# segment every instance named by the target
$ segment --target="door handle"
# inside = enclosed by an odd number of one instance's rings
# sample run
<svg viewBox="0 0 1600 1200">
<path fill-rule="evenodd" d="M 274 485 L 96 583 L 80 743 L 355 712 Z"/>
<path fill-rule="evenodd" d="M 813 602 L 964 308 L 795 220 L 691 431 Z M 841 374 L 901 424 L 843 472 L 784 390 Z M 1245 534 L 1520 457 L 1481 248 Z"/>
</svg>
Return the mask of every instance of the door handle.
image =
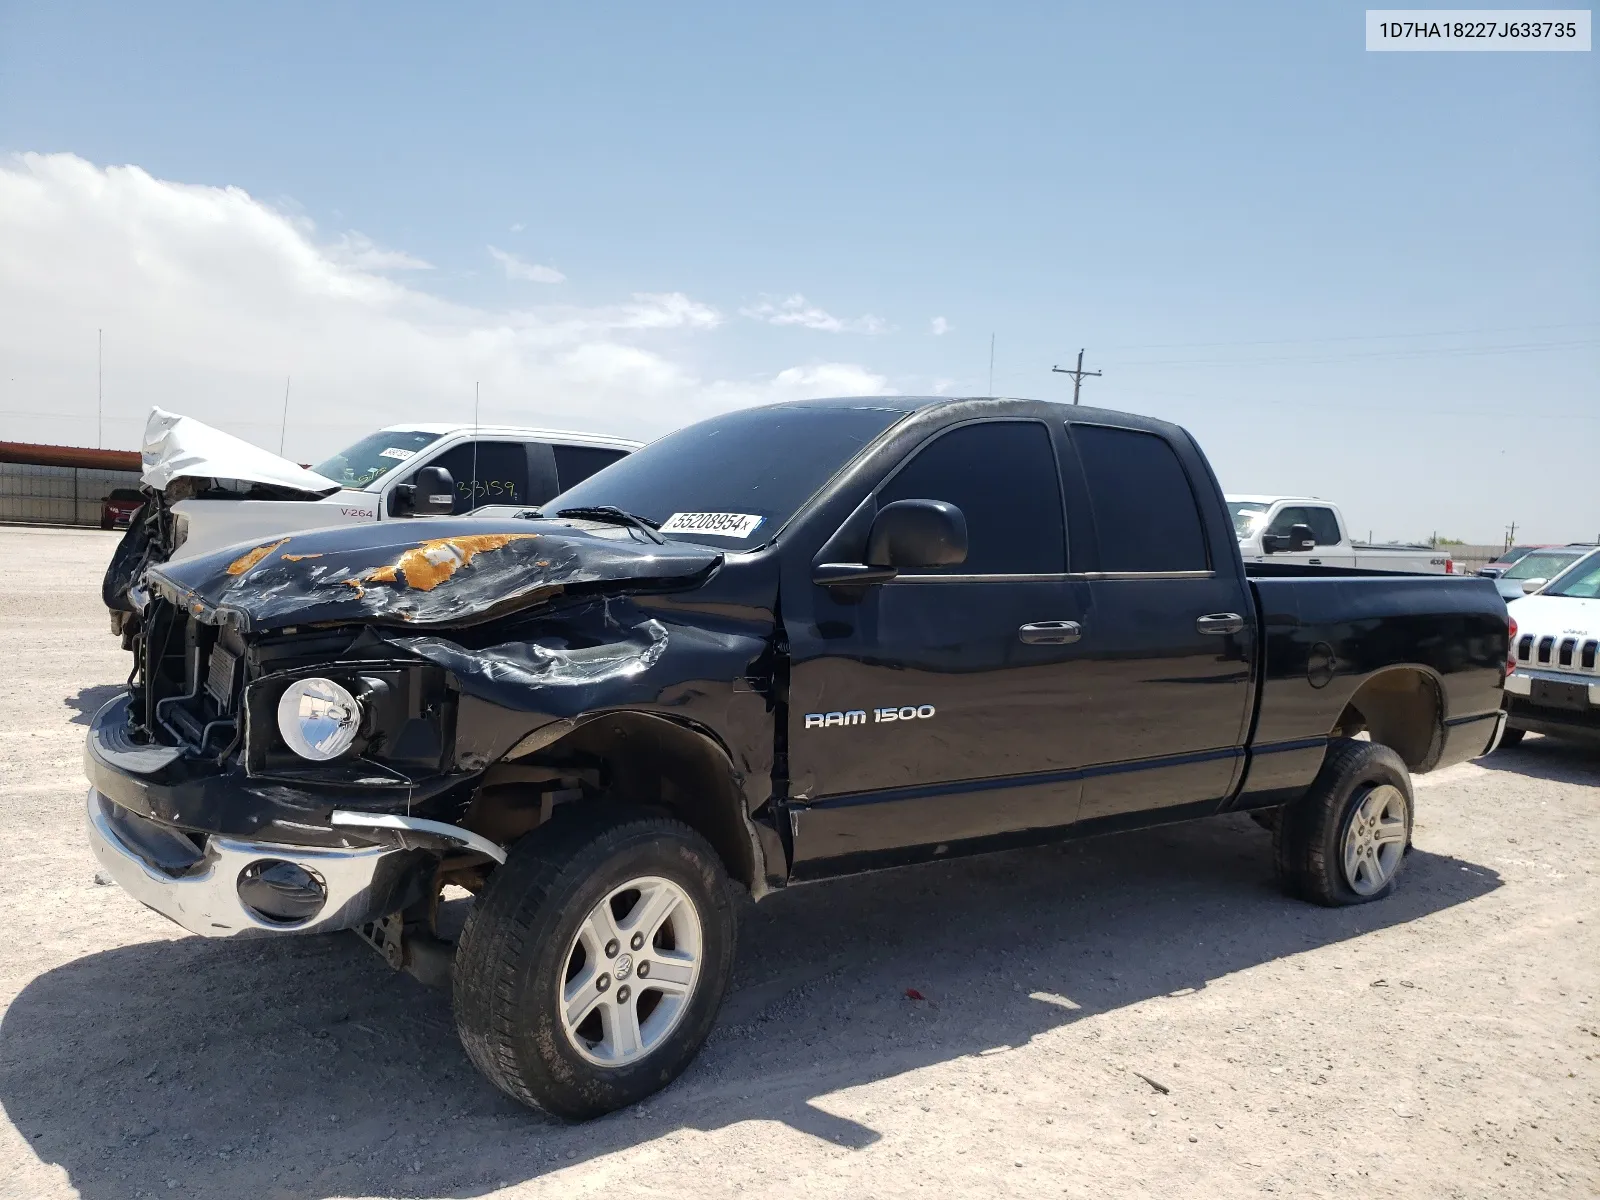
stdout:
<svg viewBox="0 0 1600 1200">
<path fill-rule="evenodd" d="M 1073 621 L 1043 621 L 1026 624 L 1020 627 L 1019 632 L 1020 641 L 1030 644 L 1066 644 L 1078 641 L 1082 632 L 1080 624 Z"/>
<path fill-rule="evenodd" d="M 1196 628 L 1198 633 L 1217 635 L 1229 635 L 1238 633 L 1244 628 L 1245 622 L 1242 615 L 1231 613 L 1201 615 L 1196 620 Z"/>
<path fill-rule="evenodd" d="M 1317 557 L 1313 557 L 1307 560 L 1309 565 L 1322 565 L 1322 559 Z"/>
</svg>

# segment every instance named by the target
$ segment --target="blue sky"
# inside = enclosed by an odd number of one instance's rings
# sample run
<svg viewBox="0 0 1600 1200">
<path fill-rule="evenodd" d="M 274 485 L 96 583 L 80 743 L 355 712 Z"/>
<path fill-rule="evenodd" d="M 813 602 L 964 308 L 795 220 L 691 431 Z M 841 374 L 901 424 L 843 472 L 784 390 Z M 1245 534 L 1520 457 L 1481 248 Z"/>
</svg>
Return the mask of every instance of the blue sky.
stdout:
<svg viewBox="0 0 1600 1200">
<path fill-rule="evenodd" d="M 0 152 L 77 156 L 100 169 L 130 163 L 160 182 L 242 190 L 363 269 L 497 325 L 505 313 L 610 311 L 633 295 L 683 295 L 718 319 L 640 323 L 604 343 L 661 360 L 675 382 L 581 393 L 589 374 L 498 375 L 485 415 L 653 435 L 711 407 L 790 393 L 768 385 L 787 369 L 799 386 L 864 379 L 898 391 L 986 392 L 993 333 L 996 392 L 1062 397 L 1071 383 L 1048 369 L 1088 347 L 1086 399 L 1179 420 L 1200 435 L 1230 491 L 1305 491 L 1340 500 L 1364 534 L 1497 539 L 1507 521 L 1549 540 L 1600 534 L 1592 470 L 1600 413 L 1600 74 L 1591 54 L 1367 54 L 1361 7 L 1351 4 L 1190 6 L 921 4 L 704 5 L 5 5 L 0 8 Z M 330 389 L 291 428 L 290 447 L 307 456 L 354 435 L 355 413 L 336 420 L 332 380 L 363 378 L 324 347 L 303 361 L 280 329 L 270 356 L 230 383 L 177 340 L 116 398 L 124 442 L 151 394 L 220 424 L 264 402 L 266 378 L 327 376 Z M 77 328 L 46 363 L 34 330 L 0 408 L 19 436 L 82 441 L 58 414 L 82 412 L 84 334 Z M 460 387 L 408 399 L 401 417 L 468 414 L 474 364 L 462 364 Z M 128 323 L 91 279 L 81 304 L 56 296 L 62 322 Z M 1574 470 L 1527 479 L 1528 448 L 1572 445 Z M 70 257 L 55 274 L 93 276 L 96 260 Z M 9 302 L 57 312 L 14 287 Z M 615 355 L 601 374 L 632 370 Z"/>
</svg>

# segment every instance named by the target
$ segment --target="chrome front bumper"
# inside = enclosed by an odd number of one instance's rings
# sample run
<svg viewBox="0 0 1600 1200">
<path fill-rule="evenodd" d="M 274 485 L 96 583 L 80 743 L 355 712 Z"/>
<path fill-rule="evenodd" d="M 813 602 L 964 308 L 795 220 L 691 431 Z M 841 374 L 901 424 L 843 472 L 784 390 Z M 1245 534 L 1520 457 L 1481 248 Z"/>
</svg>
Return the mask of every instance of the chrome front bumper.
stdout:
<svg viewBox="0 0 1600 1200">
<path fill-rule="evenodd" d="M 117 807 L 92 787 L 87 795 L 87 827 L 90 844 L 101 866 L 130 896 L 196 935 L 218 937 L 273 933 L 312 933 L 348 929 L 387 916 L 401 892 L 400 881 L 415 860 L 414 852 L 387 846 L 332 848 L 282 845 L 209 836 L 193 864 L 162 868 L 150 851 L 136 846 L 118 830 L 118 823 L 131 830 L 141 821 L 157 836 L 173 837 L 173 832 Z M 290 862 L 315 876 L 325 887 L 326 901 L 314 916 L 296 923 L 263 919 L 244 905 L 238 893 L 239 876 L 248 866 L 267 860 Z"/>
</svg>

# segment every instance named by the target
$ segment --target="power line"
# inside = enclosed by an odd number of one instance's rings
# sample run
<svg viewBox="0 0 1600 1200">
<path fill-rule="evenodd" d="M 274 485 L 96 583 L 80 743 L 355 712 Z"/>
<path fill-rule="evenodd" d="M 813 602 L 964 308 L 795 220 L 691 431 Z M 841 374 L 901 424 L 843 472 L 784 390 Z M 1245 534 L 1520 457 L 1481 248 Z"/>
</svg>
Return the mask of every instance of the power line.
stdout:
<svg viewBox="0 0 1600 1200">
<path fill-rule="evenodd" d="M 1092 377 L 1100 377 L 1103 373 L 1099 371 L 1086 372 L 1083 368 L 1084 349 L 1080 348 L 1075 369 L 1064 369 L 1057 366 L 1052 366 L 1052 372 L 1067 374 L 1074 378 L 1073 405 L 1079 404 L 1079 395 L 1082 379 L 1087 376 Z"/>
<path fill-rule="evenodd" d="M 1555 324 L 1410 333 L 1397 333 L 1362 335 L 1342 335 L 1326 338 L 1249 340 L 1150 344 L 1114 344 L 1105 348 L 1114 351 L 1170 349 L 1194 349 L 1220 347 L 1295 345 L 1315 345 L 1357 341 L 1400 340 L 1529 332 L 1596 327 L 1600 322 L 1588 321 Z"/>
<path fill-rule="evenodd" d="M 1310 357 L 1289 355 L 1260 358 L 1226 358 L 1132 361 L 1124 364 L 1131 367 L 1218 365 L 1243 366 L 1285 364 L 1315 365 L 1369 359 L 1443 358 L 1529 352 L 1600 345 L 1593 338 L 1568 341 L 1525 343 L 1488 347 L 1458 347 L 1434 349 L 1407 349 L 1357 352 L 1348 354 L 1316 355 Z"/>
</svg>

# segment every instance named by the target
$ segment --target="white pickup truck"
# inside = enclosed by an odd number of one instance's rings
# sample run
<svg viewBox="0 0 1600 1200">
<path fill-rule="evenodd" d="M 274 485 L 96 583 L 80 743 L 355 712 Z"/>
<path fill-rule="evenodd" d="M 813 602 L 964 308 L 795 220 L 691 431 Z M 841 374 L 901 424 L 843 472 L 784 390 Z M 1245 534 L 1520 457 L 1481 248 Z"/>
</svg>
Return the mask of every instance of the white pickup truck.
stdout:
<svg viewBox="0 0 1600 1200">
<path fill-rule="evenodd" d="M 1443 551 L 1424 545 L 1376 545 L 1351 541 L 1340 509 L 1328 501 L 1306 497 L 1229 494 L 1225 498 L 1233 520 L 1242 556 L 1246 562 L 1272 561 L 1300 565 L 1358 568 L 1416 573 L 1453 574 L 1456 568 L 1452 559 Z"/>
<path fill-rule="evenodd" d="M 153 408 L 141 446 L 143 509 L 136 515 L 107 572 L 102 595 L 112 612 L 112 631 L 121 633 L 131 609 L 125 592 L 148 564 L 184 559 L 243 542 L 336 525 L 465 513 L 491 506 L 536 507 L 641 446 L 639 442 L 593 434 L 511 427 L 413 422 L 382 428 L 308 469 L 191 418 Z"/>
<path fill-rule="evenodd" d="M 186 558 L 254 538 L 334 525 L 423 515 L 409 488 L 422 468 L 441 468 L 451 476 L 456 515 L 490 504 L 537 506 L 639 447 L 639 442 L 588 434 L 521 428 L 416 422 L 382 428 L 308 469 L 189 418 L 156 410 L 148 422 L 142 453 L 145 487 L 166 493 L 176 526 L 168 560 Z M 189 488 L 173 487 L 187 479 Z"/>
</svg>

